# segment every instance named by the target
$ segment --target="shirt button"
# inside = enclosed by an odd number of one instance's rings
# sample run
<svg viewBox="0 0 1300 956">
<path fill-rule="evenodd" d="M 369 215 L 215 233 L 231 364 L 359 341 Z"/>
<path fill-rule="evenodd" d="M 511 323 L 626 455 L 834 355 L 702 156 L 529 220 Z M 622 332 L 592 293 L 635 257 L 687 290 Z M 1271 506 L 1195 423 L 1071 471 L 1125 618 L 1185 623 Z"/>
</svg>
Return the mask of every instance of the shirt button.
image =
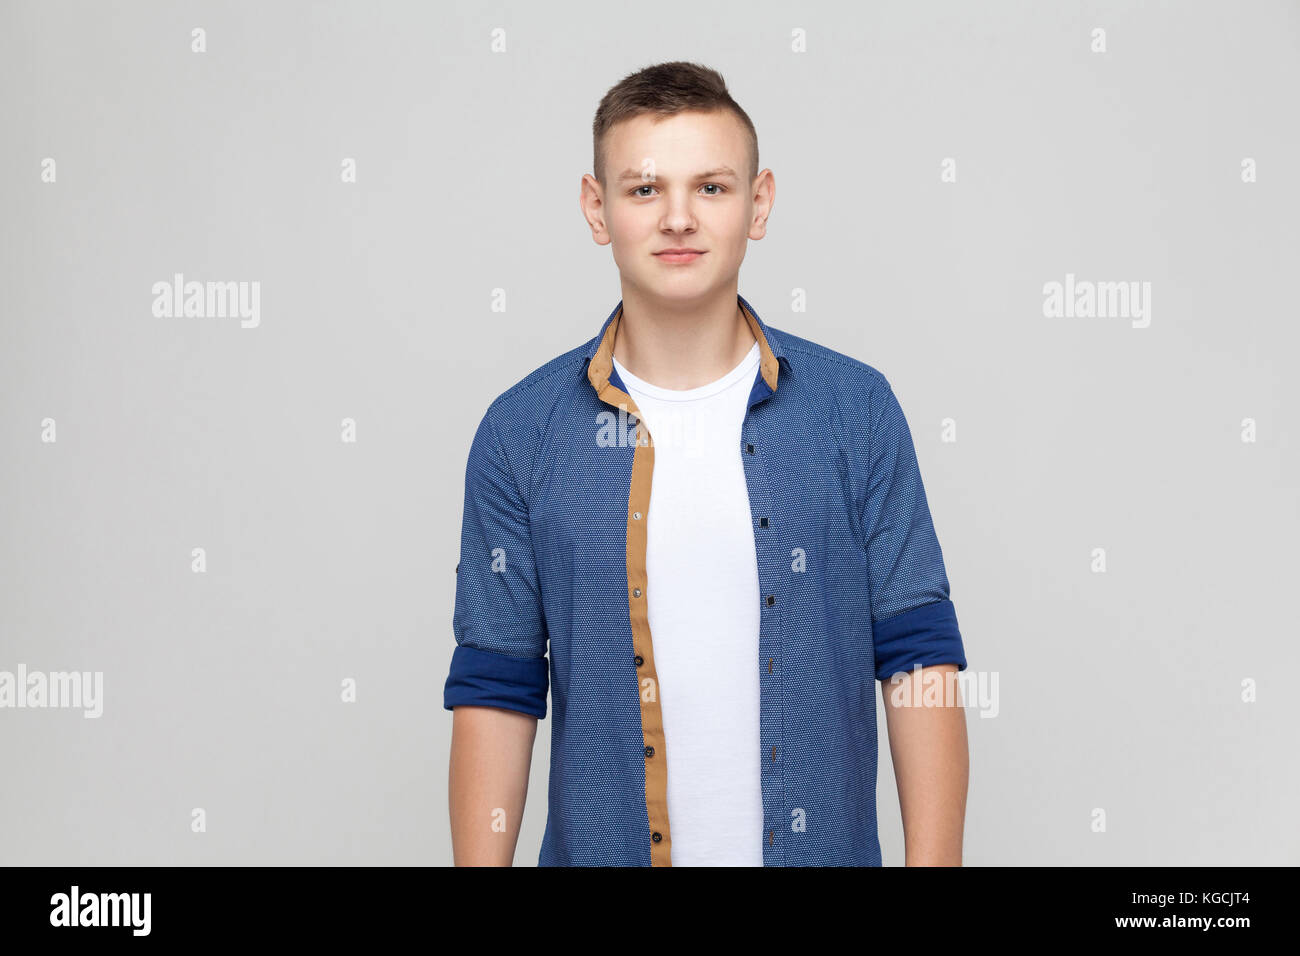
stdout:
<svg viewBox="0 0 1300 956">
<path fill-rule="evenodd" d="M 768 527 L 768 517 L 761 517 L 759 520 L 759 524 L 762 529 Z"/>
<path fill-rule="evenodd" d="M 769 607 L 775 605 L 775 595 L 769 594 L 766 599 L 766 603 Z"/>
<path fill-rule="evenodd" d="M 644 662 L 643 657 L 637 654 L 634 658 L 635 665 L 638 667 L 642 666 Z"/>
<path fill-rule="evenodd" d="M 642 516 L 642 514 L 638 511 L 639 512 L 634 512 L 633 515 L 634 520 L 639 520 Z"/>
<path fill-rule="evenodd" d="M 661 834 L 657 831 L 652 833 L 652 840 L 656 843 L 661 842 L 662 838 Z"/>
<path fill-rule="evenodd" d="M 634 597 L 640 597 L 642 592 L 640 588 L 634 588 L 633 593 Z"/>
<path fill-rule="evenodd" d="M 754 454 L 754 445 L 751 443 L 747 443 L 746 447 L 747 453 Z"/>
<path fill-rule="evenodd" d="M 653 757 L 655 752 L 653 746 L 646 745 L 645 750 L 645 756 L 648 758 Z"/>
</svg>

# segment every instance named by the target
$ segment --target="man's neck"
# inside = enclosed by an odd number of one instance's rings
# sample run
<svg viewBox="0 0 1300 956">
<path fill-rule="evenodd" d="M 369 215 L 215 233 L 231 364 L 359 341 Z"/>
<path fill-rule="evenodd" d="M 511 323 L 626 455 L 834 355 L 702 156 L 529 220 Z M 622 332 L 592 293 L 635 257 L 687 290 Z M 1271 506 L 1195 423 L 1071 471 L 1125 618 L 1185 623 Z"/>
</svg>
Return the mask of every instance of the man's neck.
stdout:
<svg viewBox="0 0 1300 956">
<path fill-rule="evenodd" d="M 653 385 L 670 390 L 690 390 L 717 380 L 736 367 L 750 350 L 756 341 L 733 290 L 708 302 L 695 302 L 680 308 L 666 306 L 658 300 L 648 301 L 626 292 L 613 351 L 620 364 L 638 378 Z"/>
</svg>

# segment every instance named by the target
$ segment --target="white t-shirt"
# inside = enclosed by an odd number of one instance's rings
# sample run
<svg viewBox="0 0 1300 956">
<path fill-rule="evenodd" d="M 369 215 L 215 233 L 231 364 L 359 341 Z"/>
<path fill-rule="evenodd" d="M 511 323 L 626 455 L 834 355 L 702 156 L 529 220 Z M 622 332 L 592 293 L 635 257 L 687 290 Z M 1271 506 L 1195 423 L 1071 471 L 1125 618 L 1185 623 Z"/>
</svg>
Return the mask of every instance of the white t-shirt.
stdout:
<svg viewBox="0 0 1300 956">
<path fill-rule="evenodd" d="M 753 525 L 740 449 L 742 426 L 760 359 L 758 342 L 739 365 L 717 381 L 689 390 L 667 390 L 640 380 L 614 359 L 616 370 L 640 410 L 655 450 L 647 528 L 647 606 L 667 751 L 667 796 L 673 866 L 761 866 L 763 829 L 759 719 L 759 582 Z"/>
</svg>

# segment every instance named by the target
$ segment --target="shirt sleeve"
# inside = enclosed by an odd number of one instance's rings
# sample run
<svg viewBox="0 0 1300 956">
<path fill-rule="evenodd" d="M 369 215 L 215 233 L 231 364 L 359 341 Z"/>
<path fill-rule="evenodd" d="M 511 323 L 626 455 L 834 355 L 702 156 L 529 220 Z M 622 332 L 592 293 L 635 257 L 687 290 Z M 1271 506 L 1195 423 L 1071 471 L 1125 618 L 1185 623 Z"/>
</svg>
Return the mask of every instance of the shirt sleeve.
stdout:
<svg viewBox="0 0 1300 956">
<path fill-rule="evenodd" d="M 489 408 L 472 439 L 466 472 L 460 558 L 457 568 L 453 630 L 456 642 L 444 691 L 444 709 L 470 705 L 502 708 L 544 718 L 548 689 L 547 636 L 532 545 L 527 505 L 519 492 Z"/>
<path fill-rule="evenodd" d="M 939 543 L 932 522 L 909 426 L 891 385 L 884 380 L 873 397 L 874 423 L 870 439 L 870 469 L 863 521 L 867 552 L 876 676 L 882 681 L 901 671 L 911 671 L 913 667 L 950 663 L 964 671 L 967 663 Z"/>
</svg>

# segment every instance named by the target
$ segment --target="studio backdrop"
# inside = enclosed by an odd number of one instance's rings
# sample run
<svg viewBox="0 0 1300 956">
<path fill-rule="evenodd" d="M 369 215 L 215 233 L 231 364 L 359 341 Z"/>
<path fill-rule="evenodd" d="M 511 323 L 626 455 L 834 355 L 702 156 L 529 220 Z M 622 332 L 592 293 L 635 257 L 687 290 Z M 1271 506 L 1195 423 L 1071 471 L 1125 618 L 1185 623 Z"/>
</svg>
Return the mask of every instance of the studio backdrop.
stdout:
<svg viewBox="0 0 1300 956">
<path fill-rule="evenodd" d="M 651 62 L 688 59 L 718 69 L 757 127 L 761 161 L 778 187 L 766 238 L 749 246 L 739 290 L 769 324 L 865 361 L 890 379 L 908 417 L 961 624 L 971 773 L 965 835 L 967 865 L 1294 864 L 1300 861 L 1296 762 L 1300 638 L 1291 604 L 1297 571 L 1297 262 L 1300 258 L 1300 6 L 1294 3 L 680 3 L 18 2 L 0 5 L 0 864 L 449 864 L 447 678 L 467 449 L 489 402 L 536 367 L 591 338 L 620 299 L 617 270 L 578 212 L 579 178 L 591 169 L 593 112 L 604 90 Z M 516 863 L 535 865 L 546 812 L 549 716 L 540 726 Z M 884 733 L 877 800 L 885 865 L 902 864 L 902 830 Z"/>
</svg>

